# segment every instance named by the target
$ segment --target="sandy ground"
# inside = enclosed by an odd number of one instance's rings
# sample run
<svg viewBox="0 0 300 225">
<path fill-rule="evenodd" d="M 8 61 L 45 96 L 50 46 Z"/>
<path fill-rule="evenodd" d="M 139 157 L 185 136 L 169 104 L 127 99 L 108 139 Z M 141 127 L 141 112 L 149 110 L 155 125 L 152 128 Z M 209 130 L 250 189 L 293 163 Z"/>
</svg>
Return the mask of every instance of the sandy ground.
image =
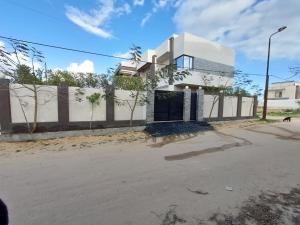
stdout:
<svg viewBox="0 0 300 225">
<path fill-rule="evenodd" d="M 300 184 L 300 122 L 296 120 L 290 123 L 261 124 L 256 126 L 253 121 L 228 125 L 220 124 L 216 126 L 216 130 L 190 135 L 152 139 L 141 133 L 120 134 L 109 137 L 90 137 L 68 138 L 30 143 L 0 143 L 0 198 L 8 205 L 10 224 L 15 225 L 83 225 L 114 225 L 118 224 L 131 225 L 163 224 L 164 214 L 176 208 L 176 215 L 182 219 L 170 224 L 200 224 L 199 221 L 206 221 L 216 213 L 237 213 L 239 209 L 250 196 L 258 196 L 262 191 L 287 192 Z M 232 188 L 232 191 L 225 190 Z"/>
</svg>

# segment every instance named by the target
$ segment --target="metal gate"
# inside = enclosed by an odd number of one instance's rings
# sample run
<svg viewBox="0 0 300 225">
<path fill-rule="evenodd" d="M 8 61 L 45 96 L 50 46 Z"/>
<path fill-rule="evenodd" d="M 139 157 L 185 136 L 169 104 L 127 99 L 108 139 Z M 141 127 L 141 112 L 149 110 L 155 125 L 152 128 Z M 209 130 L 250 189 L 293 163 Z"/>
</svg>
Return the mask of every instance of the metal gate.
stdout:
<svg viewBox="0 0 300 225">
<path fill-rule="evenodd" d="M 196 120 L 197 106 L 197 93 L 191 93 L 191 99 L 190 114 L 190 120 Z"/>
<path fill-rule="evenodd" d="M 183 112 L 184 94 L 183 92 L 165 91 L 156 90 L 155 93 L 154 114 L 154 120 L 157 121 L 168 121 L 183 120 Z"/>
</svg>

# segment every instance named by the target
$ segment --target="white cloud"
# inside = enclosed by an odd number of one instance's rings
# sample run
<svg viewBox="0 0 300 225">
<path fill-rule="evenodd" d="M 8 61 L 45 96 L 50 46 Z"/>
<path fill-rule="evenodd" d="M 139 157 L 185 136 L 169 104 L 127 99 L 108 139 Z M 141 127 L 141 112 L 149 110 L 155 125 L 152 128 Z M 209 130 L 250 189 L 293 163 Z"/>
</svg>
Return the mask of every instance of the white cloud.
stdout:
<svg viewBox="0 0 300 225">
<path fill-rule="evenodd" d="M 141 25 L 142 27 L 148 22 L 152 15 L 152 13 L 147 13 L 143 19 L 142 18 Z"/>
<path fill-rule="evenodd" d="M 171 7 L 176 7 L 184 0 L 153 0 L 153 6 L 151 10 L 145 14 L 145 15 L 142 20 L 140 24 L 142 28 L 148 21 L 149 21 L 153 14 L 157 13 L 158 11 L 170 6 Z"/>
<path fill-rule="evenodd" d="M 134 0 L 133 3 L 133 5 L 138 6 L 136 5 L 140 6 L 143 6 L 144 4 L 144 0 Z"/>
<path fill-rule="evenodd" d="M 114 56 L 117 57 L 128 59 L 132 57 L 131 56 L 130 51 L 123 53 L 115 53 Z"/>
<path fill-rule="evenodd" d="M 131 13 L 131 9 L 130 4 L 126 3 L 121 6 L 115 6 L 115 0 L 98 0 L 98 4 L 97 8 L 93 9 L 88 13 L 85 12 L 75 7 L 71 6 L 66 6 L 66 14 L 67 18 L 80 27 L 86 31 L 94 34 L 101 37 L 106 38 L 111 38 L 112 36 L 111 31 L 107 31 L 105 28 L 106 23 L 110 21 L 113 17 Z"/>
<path fill-rule="evenodd" d="M 300 31 L 299 27 L 300 19 L 299 9 L 300 7 L 300 1 L 290 0 L 283 1 L 281 0 L 266 0 L 262 1 L 252 0 L 220 0 L 216 1 L 208 0 L 197 1 L 193 0 L 186 0 L 178 4 L 174 18 L 177 29 L 181 32 L 190 32 L 207 38 L 212 40 L 216 40 L 243 52 L 250 58 L 265 58 L 267 51 L 267 44 L 269 35 L 273 33 L 280 27 L 286 25 L 288 29 L 273 37 L 272 42 L 272 49 L 271 51 L 272 57 L 283 58 L 288 58 L 292 59 L 300 57 L 300 47 L 299 43 Z"/>
<path fill-rule="evenodd" d="M 92 61 L 88 60 L 85 60 L 81 63 L 72 63 L 67 67 L 67 71 L 78 73 L 94 73 L 95 71 L 94 67 L 94 63 Z"/>
</svg>

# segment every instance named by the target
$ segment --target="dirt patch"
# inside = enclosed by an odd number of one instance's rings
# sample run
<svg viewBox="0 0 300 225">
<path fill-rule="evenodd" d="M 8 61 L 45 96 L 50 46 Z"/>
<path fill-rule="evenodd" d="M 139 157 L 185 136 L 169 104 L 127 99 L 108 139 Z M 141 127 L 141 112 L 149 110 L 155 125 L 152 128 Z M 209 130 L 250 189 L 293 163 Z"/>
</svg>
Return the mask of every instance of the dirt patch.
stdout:
<svg viewBox="0 0 300 225">
<path fill-rule="evenodd" d="M 228 136 L 237 139 L 241 140 L 241 142 L 237 142 L 221 145 L 223 146 L 213 147 L 197 151 L 186 152 L 184 153 L 173 155 L 165 156 L 165 160 L 169 161 L 182 160 L 187 159 L 201 155 L 206 154 L 218 152 L 227 150 L 232 148 L 239 147 L 247 145 L 251 145 L 252 143 L 246 139 L 239 137 L 238 137 L 224 133 L 218 131 L 217 133 L 221 135 Z"/>
<path fill-rule="evenodd" d="M 209 218 L 210 224 L 223 225 L 246 225 L 250 224 L 257 225 L 277 225 L 292 224 L 296 225 L 300 224 L 300 191 L 299 186 L 298 188 L 294 188 L 288 193 L 262 193 L 257 197 L 252 197 L 248 199 L 248 201 L 243 204 L 236 216 L 231 215 L 227 215 L 216 213 Z M 204 224 L 209 224 L 207 223 L 201 223 Z"/>
<path fill-rule="evenodd" d="M 255 197 L 251 197 L 241 205 L 235 213 L 224 214 L 216 212 L 206 219 L 195 217 L 190 218 L 182 216 L 178 216 L 178 212 L 176 210 L 177 205 L 169 206 L 168 210 L 164 213 L 160 214 L 153 212 L 152 213 L 160 219 L 162 225 L 174 225 L 178 224 L 197 225 L 284 225 L 288 224 L 295 225 L 300 225 L 300 186 L 293 188 L 287 193 L 263 192 L 259 195 Z"/>
<path fill-rule="evenodd" d="M 220 121 L 211 123 L 214 128 L 219 130 L 231 128 L 245 128 L 252 127 L 261 126 L 272 123 L 278 122 L 278 120 L 266 121 L 257 119 L 254 119 L 250 120 L 246 120 L 228 121 Z"/>
<path fill-rule="evenodd" d="M 33 141 L 23 142 L 0 142 L 0 155 L 4 155 L 17 152 L 21 152 L 34 153 L 40 151 L 61 151 L 69 149 L 78 149 L 82 150 L 97 146 L 102 145 L 109 143 L 122 143 L 126 142 L 126 143 L 142 141 L 143 143 L 147 139 L 147 135 L 143 132 L 128 132 L 126 133 L 117 133 L 112 135 L 94 136 L 88 136 L 70 137 L 48 140 Z"/>
<path fill-rule="evenodd" d="M 176 211 L 176 209 L 177 205 L 171 205 L 168 210 L 164 213 L 160 214 L 157 213 L 152 211 L 152 215 L 153 213 L 160 221 L 160 225 L 173 225 L 186 223 L 186 220 L 179 216 L 178 215 Z"/>
</svg>

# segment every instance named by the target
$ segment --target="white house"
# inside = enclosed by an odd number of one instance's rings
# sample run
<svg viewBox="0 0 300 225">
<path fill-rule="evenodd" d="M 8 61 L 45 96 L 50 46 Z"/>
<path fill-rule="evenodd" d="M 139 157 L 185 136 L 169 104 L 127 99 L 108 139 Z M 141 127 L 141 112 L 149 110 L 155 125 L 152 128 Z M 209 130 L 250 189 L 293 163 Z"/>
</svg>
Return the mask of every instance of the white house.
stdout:
<svg viewBox="0 0 300 225">
<path fill-rule="evenodd" d="M 233 82 L 234 74 L 235 53 L 234 53 L 233 49 L 223 46 L 219 44 L 188 33 L 183 33 L 179 35 L 174 34 L 168 39 L 161 43 L 159 47 L 145 51 L 142 56 L 142 62 L 138 65 L 133 65 L 132 62 L 120 62 L 117 72 L 126 75 L 132 75 L 136 73 L 136 69 L 140 72 L 148 72 L 151 70 L 156 71 L 166 66 L 174 63 L 179 71 L 184 69 L 189 71 L 191 75 L 186 77 L 181 81 L 176 81 L 172 84 L 166 81 L 160 83 L 158 89 L 175 90 L 182 89 L 186 86 L 195 89 L 201 86 L 231 86 Z"/>
<path fill-rule="evenodd" d="M 300 82 L 294 81 L 288 81 L 284 82 L 280 82 L 272 83 L 269 89 L 268 94 L 268 107 L 270 108 L 285 109 L 295 109 L 300 107 Z"/>
</svg>

